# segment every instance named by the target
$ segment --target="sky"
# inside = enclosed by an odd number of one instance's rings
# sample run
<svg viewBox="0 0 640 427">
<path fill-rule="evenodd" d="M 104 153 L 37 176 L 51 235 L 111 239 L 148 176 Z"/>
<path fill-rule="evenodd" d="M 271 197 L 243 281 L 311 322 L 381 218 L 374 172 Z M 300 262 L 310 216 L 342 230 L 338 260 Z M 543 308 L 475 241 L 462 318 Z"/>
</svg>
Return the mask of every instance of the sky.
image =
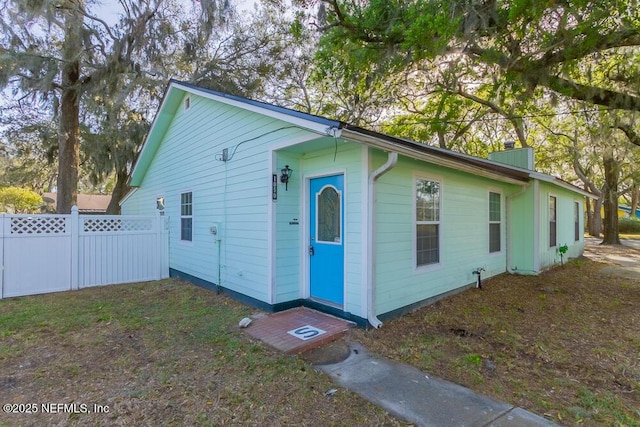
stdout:
<svg viewBox="0 0 640 427">
<path fill-rule="evenodd" d="M 95 3 L 101 3 L 101 5 L 95 5 L 91 7 L 92 11 L 100 18 L 110 24 L 114 24 L 117 22 L 118 14 L 122 9 L 118 0 L 99 0 Z M 238 13 L 249 12 L 253 10 L 256 0 L 231 0 L 232 4 L 234 4 Z M 190 7 L 195 3 L 199 2 L 199 0 L 178 0 L 179 3 L 183 3 L 186 7 Z"/>
</svg>

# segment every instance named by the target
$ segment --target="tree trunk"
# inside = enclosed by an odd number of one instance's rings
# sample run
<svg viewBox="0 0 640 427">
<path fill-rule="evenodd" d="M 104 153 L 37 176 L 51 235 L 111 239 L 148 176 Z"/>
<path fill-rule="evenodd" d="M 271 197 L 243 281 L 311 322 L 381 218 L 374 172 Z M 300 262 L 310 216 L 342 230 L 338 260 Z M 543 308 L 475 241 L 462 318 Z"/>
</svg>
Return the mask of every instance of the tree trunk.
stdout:
<svg viewBox="0 0 640 427">
<path fill-rule="evenodd" d="M 587 227 L 589 236 L 599 237 L 602 230 L 602 217 L 601 213 L 602 199 L 602 192 L 587 176 L 579 161 L 578 151 L 574 150 L 572 154 L 573 158 L 572 162 L 573 168 L 579 179 L 583 182 L 585 190 L 589 191 L 599 198 L 593 201 L 593 209 L 590 209 L 590 205 L 589 198 L 586 199 L 587 215 Z"/>
<path fill-rule="evenodd" d="M 440 130 L 437 131 L 437 132 L 439 147 L 444 149 L 448 149 L 446 142 L 445 135 L 444 131 Z"/>
<path fill-rule="evenodd" d="M 80 0 L 78 4 L 78 9 L 70 8 L 65 18 L 65 38 L 63 47 L 62 88 L 60 110 L 57 189 L 57 205 L 56 212 L 61 213 L 70 213 L 73 205 L 77 203 L 77 190 L 79 163 L 79 147 L 80 79 L 80 69 L 79 56 L 82 46 L 82 40 L 83 16 L 80 9 L 84 9 L 84 1 Z"/>
<path fill-rule="evenodd" d="M 109 205 L 108 205 L 106 213 L 110 215 L 117 215 L 121 214 L 121 208 L 119 203 L 129 190 L 129 187 L 127 183 L 128 178 L 128 174 L 126 171 L 117 173 L 116 182 L 112 192 L 112 196 Z"/>
<path fill-rule="evenodd" d="M 603 192 L 605 221 L 604 222 L 604 237 L 602 243 L 607 245 L 620 244 L 618 225 L 618 190 L 619 168 L 619 164 L 614 158 L 612 153 L 606 153 L 603 159 L 605 182 L 605 191 Z"/>
<path fill-rule="evenodd" d="M 600 198 L 593 201 L 593 209 L 587 212 L 590 217 L 588 220 L 588 235 L 599 238 L 602 232 L 602 217 L 601 213 L 602 203 L 602 199 Z"/>
</svg>

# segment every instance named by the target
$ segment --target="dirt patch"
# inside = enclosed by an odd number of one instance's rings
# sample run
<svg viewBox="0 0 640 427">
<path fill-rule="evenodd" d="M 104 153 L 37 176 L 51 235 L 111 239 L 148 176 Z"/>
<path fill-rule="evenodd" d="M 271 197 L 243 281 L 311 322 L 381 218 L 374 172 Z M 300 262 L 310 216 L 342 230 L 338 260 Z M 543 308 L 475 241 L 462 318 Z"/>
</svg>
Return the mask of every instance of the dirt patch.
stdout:
<svg viewBox="0 0 640 427">
<path fill-rule="evenodd" d="M 599 245 L 600 239 L 587 238 L 584 255 L 591 260 L 601 263 L 606 264 L 599 272 L 601 275 L 612 277 L 617 277 L 635 280 L 640 280 L 640 241 L 632 240 L 622 240 L 623 245 Z"/>
<path fill-rule="evenodd" d="M 313 365 L 321 365 L 337 363 L 346 359 L 350 354 L 351 350 L 348 343 L 342 338 L 301 354 L 300 357 Z"/>
<path fill-rule="evenodd" d="M 615 261 L 621 258 L 628 260 L 640 255 L 638 249 L 626 247 L 596 247 L 589 245 L 586 255 L 597 254 L 598 263 L 584 257 L 537 276 L 504 275 L 485 281 L 482 290 L 472 289 L 400 318 L 388 322 L 379 330 L 354 330 L 349 332 L 349 338 L 360 342 L 371 351 L 399 361 L 406 362 L 434 375 L 460 384 L 479 392 L 539 414 L 561 424 L 639 426 L 640 420 L 640 280 L 625 277 L 631 267 Z M 611 277 L 609 269 L 618 274 Z"/>
<path fill-rule="evenodd" d="M 627 267 L 640 266 L 640 240 L 622 240 L 622 245 L 600 245 L 600 239 L 590 237 L 586 239 L 584 253 L 585 257 L 597 262 L 619 266 Z"/>
</svg>

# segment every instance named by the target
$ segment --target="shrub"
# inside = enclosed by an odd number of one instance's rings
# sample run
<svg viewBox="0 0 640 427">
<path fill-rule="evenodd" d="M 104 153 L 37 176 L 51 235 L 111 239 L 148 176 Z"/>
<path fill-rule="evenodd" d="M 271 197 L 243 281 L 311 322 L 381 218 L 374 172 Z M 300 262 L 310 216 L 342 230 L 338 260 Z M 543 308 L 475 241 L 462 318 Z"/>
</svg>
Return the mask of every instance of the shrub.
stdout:
<svg viewBox="0 0 640 427">
<path fill-rule="evenodd" d="M 38 213 L 43 202 L 43 200 L 41 196 L 33 191 L 17 187 L 5 187 L 0 189 L 0 212 L 15 213 Z"/>
<path fill-rule="evenodd" d="M 633 218 L 619 218 L 619 232 L 626 234 L 640 234 L 640 220 Z"/>
</svg>

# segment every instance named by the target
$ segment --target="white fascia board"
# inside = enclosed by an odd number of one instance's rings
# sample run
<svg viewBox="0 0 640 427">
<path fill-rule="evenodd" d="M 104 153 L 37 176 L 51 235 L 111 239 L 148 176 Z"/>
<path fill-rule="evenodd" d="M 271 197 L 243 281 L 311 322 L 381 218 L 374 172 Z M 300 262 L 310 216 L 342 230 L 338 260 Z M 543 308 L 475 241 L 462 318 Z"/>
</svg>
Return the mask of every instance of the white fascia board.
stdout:
<svg viewBox="0 0 640 427">
<path fill-rule="evenodd" d="M 146 163 L 142 161 L 146 156 L 146 151 L 150 149 L 149 147 L 150 141 L 158 138 L 157 133 L 160 132 L 164 133 L 168 127 L 168 125 L 162 129 L 159 130 L 159 124 L 160 120 L 165 118 L 163 114 L 167 114 L 165 110 L 172 97 L 172 91 L 181 89 L 177 88 L 174 89 L 174 85 L 172 82 L 167 89 L 164 97 L 156 113 L 140 150 L 136 161 L 130 175 L 130 180 L 135 176 L 139 167 L 143 167 L 139 165 Z M 149 167 L 146 164 L 144 167 Z"/>
<path fill-rule="evenodd" d="M 255 105 L 250 104 L 223 97 L 204 91 L 200 91 L 194 88 L 183 86 L 175 82 L 171 84 L 181 90 L 218 102 L 219 102 L 242 109 L 283 121 L 299 127 L 307 129 L 322 135 L 332 135 L 332 127 L 301 118 L 275 111 Z"/>
<path fill-rule="evenodd" d="M 411 158 L 450 168 L 455 170 L 467 172 L 471 174 L 502 182 L 524 186 L 528 183 L 480 168 L 436 156 L 417 150 L 412 150 L 411 148 L 389 142 L 379 138 L 343 129 L 341 133 L 343 138 L 359 142 L 387 151 L 394 151 Z"/>
<path fill-rule="evenodd" d="M 127 193 L 119 202 L 119 206 L 123 206 L 121 205 L 127 201 L 138 189 L 140 187 L 132 187 Z"/>
<path fill-rule="evenodd" d="M 590 198 L 595 199 L 599 199 L 599 197 L 591 193 L 571 184 L 558 179 L 556 177 L 538 172 L 530 172 L 531 178 L 550 183 L 563 188 Z"/>
</svg>

